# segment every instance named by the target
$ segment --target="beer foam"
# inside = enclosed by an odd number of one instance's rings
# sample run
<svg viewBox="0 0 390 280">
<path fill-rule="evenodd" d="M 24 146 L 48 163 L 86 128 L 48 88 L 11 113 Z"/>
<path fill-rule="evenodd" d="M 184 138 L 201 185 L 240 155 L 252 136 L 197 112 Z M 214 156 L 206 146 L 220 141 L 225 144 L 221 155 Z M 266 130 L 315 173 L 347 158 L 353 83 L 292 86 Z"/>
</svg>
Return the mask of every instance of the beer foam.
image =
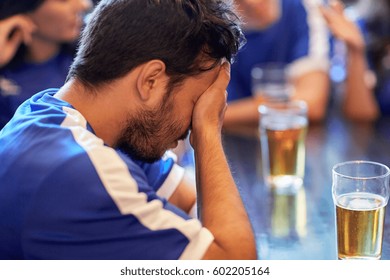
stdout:
<svg viewBox="0 0 390 280">
<path fill-rule="evenodd" d="M 368 199 L 356 198 L 349 201 L 348 208 L 353 209 L 365 210 L 370 209 L 374 209 L 379 207 L 381 203 L 380 201 L 373 199 Z"/>
</svg>

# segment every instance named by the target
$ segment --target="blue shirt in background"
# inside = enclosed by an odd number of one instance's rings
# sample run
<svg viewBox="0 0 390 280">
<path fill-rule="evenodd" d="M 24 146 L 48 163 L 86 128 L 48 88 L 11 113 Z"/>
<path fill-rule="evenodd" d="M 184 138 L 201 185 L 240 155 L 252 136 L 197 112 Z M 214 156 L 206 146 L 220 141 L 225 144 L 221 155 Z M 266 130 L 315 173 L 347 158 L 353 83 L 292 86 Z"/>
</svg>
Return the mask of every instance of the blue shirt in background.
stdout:
<svg viewBox="0 0 390 280">
<path fill-rule="evenodd" d="M 305 0 L 281 0 L 281 16 L 279 20 L 265 30 L 249 31 L 245 32 L 247 42 L 237 55 L 231 69 L 231 79 L 228 88 L 228 100 L 231 101 L 252 96 L 251 70 L 256 64 L 265 63 L 275 63 L 290 64 L 292 75 L 297 76 L 301 75 L 309 71 L 321 69 L 326 72 L 329 66 L 329 36 L 325 23 L 322 18 L 317 9 L 318 2 Z"/>
</svg>

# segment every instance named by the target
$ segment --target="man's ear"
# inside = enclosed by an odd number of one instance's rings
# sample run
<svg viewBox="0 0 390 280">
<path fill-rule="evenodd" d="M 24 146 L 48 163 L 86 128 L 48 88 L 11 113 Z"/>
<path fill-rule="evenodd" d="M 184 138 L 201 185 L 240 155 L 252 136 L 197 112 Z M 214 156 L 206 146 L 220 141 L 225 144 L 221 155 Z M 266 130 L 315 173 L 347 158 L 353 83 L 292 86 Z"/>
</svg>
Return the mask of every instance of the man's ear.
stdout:
<svg viewBox="0 0 390 280">
<path fill-rule="evenodd" d="M 160 60 L 152 60 L 147 62 L 142 65 L 137 79 L 137 89 L 139 93 L 140 97 L 143 101 L 147 101 L 151 97 L 155 97 L 151 94 L 165 89 L 168 78 L 165 72 L 166 68 L 165 63 Z"/>
</svg>

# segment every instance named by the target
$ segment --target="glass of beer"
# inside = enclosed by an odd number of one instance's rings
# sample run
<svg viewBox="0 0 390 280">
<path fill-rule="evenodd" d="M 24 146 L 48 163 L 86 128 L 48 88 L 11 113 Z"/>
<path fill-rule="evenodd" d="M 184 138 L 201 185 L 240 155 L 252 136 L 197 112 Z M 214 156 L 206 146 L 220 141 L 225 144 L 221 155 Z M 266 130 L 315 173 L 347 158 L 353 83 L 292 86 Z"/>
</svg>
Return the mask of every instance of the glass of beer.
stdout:
<svg viewBox="0 0 390 280">
<path fill-rule="evenodd" d="M 368 161 L 350 161 L 337 164 L 333 167 L 332 172 L 333 179 L 332 192 L 336 210 L 336 223 L 338 255 L 338 259 L 359 259 L 368 260 L 381 258 L 383 236 L 384 232 L 385 208 L 387 204 L 389 196 L 389 178 L 390 172 L 388 167 L 380 163 Z"/>
<path fill-rule="evenodd" d="M 289 100 L 292 93 L 293 88 L 289 80 L 289 77 L 286 64 L 281 63 L 265 63 L 261 64 L 257 64 L 252 68 L 251 73 L 252 89 L 253 95 L 260 103 L 274 101 L 285 101 Z"/>
<path fill-rule="evenodd" d="M 259 106 L 260 120 L 260 133 L 263 173 L 266 184 L 271 187 L 289 189 L 299 189 L 303 184 L 305 164 L 305 142 L 308 123 L 307 116 L 307 106 L 305 102 L 296 100 L 296 101 L 279 102 L 265 103 Z"/>
</svg>

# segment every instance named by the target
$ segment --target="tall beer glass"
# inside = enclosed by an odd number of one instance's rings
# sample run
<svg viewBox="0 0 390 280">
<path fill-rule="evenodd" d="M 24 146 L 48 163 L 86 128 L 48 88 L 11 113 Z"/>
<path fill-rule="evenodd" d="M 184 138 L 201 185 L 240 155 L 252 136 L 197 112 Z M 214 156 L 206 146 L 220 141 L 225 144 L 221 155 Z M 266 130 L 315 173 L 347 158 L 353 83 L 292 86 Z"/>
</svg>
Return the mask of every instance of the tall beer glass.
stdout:
<svg viewBox="0 0 390 280">
<path fill-rule="evenodd" d="M 301 187 L 303 183 L 305 164 L 305 141 L 308 121 L 307 120 L 307 104 L 303 101 L 290 101 L 286 102 L 282 102 L 266 103 L 259 106 L 260 120 L 260 134 L 262 158 L 263 174 L 267 185 L 271 187 L 290 189 L 297 189 Z"/>
<path fill-rule="evenodd" d="M 333 179 L 332 192 L 336 210 L 336 225 L 337 233 L 338 259 L 380 259 L 381 257 L 385 215 L 385 210 L 389 197 L 389 178 L 390 172 L 388 167 L 380 163 L 365 161 L 350 161 L 335 165 L 332 171 Z"/>
</svg>

